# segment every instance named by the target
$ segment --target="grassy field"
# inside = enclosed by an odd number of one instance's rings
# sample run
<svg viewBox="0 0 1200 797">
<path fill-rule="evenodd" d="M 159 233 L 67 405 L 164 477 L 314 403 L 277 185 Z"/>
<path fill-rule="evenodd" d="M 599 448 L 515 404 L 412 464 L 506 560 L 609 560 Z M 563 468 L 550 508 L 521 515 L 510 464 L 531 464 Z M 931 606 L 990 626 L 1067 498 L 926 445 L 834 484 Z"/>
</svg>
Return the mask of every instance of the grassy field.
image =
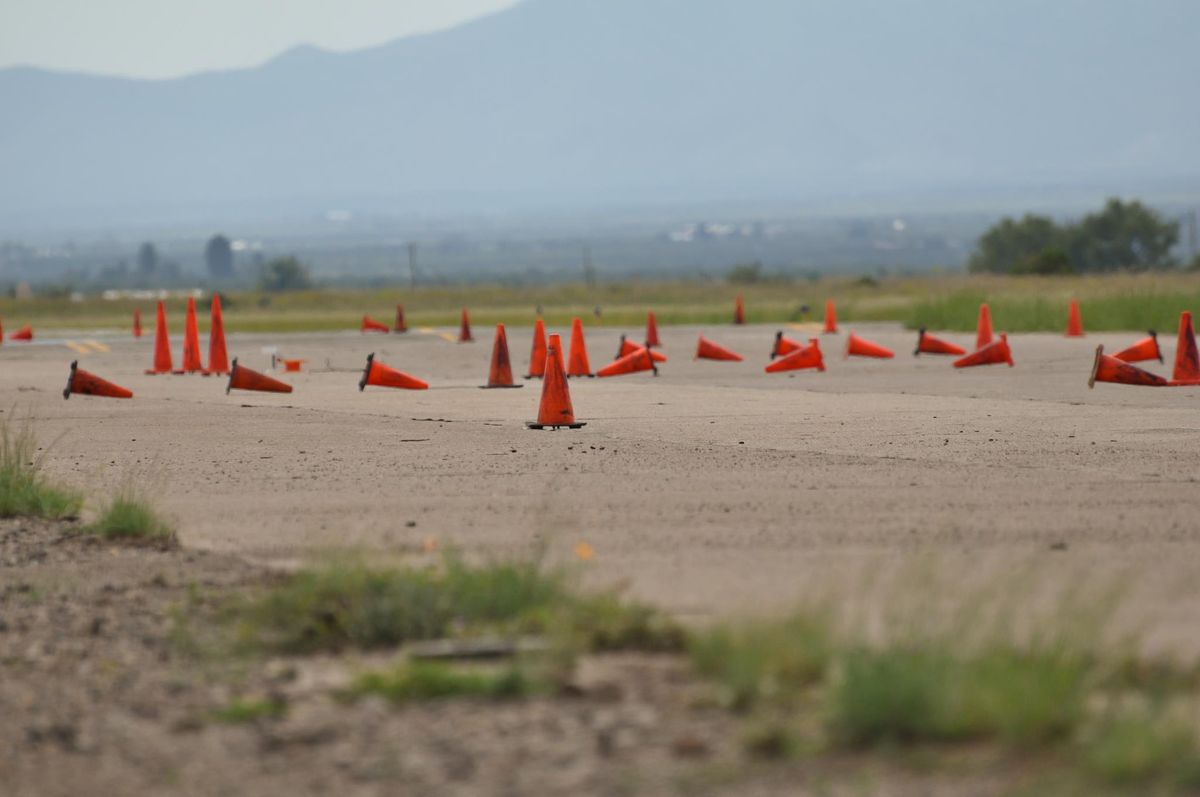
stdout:
<svg viewBox="0 0 1200 797">
<path fill-rule="evenodd" d="M 530 325 L 540 309 L 548 324 L 562 326 L 578 315 L 589 324 L 641 325 L 648 310 L 655 311 L 660 324 L 718 324 L 730 322 L 734 296 L 743 295 L 749 323 L 781 323 L 821 320 L 827 298 L 836 300 L 839 322 L 894 321 L 913 327 L 969 332 L 974 328 L 979 302 L 989 301 L 997 329 L 1016 332 L 1064 330 L 1069 298 L 1080 300 L 1085 327 L 1091 330 L 1175 330 L 1181 309 L 1200 310 L 1200 274 L 1162 273 L 1072 277 L 939 276 L 767 282 L 745 285 L 714 281 L 630 281 L 586 286 L 578 283 L 520 287 L 485 284 L 408 289 L 353 290 L 331 289 L 285 294 L 233 293 L 224 301 L 226 328 L 232 332 L 271 332 L 357 329 L 364 313 L 391 324 L 397 303 L 404 305 L 409 326 L 457 326 L 460 308 L 469 307 L 472 322 L 482 327 L 499 322 Z M 77 302 L 66 298 L 0 299 L 0 316 L 9 332 L 28 323 L 38 332 L 58 329 L 128 331 L 133 310 L 139 307 L 146 331 L 154 330 L 154 302 L 89 297 Z M 172 332 L 181 330 L 185 298 L 166 300 Z M 201 330 L 207 328 L 207 311 L 201 311 Z"/>
</svg>

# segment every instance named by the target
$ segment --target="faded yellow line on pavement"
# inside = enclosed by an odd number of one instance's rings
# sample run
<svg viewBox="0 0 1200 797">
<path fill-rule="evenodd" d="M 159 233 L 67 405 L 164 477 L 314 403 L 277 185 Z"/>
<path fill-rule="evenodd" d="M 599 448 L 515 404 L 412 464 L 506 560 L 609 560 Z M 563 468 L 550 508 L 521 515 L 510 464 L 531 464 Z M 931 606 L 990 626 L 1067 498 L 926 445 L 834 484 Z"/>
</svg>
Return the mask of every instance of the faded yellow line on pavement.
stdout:
<svg viewBox="0 0 1200 797">
<path fill-rule="evenodd" d="M 420 334 L 435 335 L 449 342 L 457 342 L 457 337 L 447 332 L 437 330 L 431 327 L 419 327 L 415 330 Z"/>
<path fill-rule="evenodd" d="M 106 352 L 110 351 L 110 347 L 107 345 L 101 342 L 93 340 L 84 341 L 84 344 L 91 347 L 98 352 Z"/>
<path fill-rule="evenodd" d="M 83 344 L 72 341 L 64 341 L 64 345 L 79 354 L 88 354 L 92 352 L 92 350 Z"/>
</svg>

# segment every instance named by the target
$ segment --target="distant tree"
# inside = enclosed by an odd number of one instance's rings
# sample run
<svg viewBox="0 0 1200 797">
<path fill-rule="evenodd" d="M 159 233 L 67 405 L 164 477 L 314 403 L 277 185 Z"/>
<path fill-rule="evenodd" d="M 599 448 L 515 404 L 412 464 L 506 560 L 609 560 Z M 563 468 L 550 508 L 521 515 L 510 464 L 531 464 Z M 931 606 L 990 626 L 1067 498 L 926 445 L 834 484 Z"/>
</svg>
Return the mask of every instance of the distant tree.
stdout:
<svg viewBox="0 0 1200 797">
<path fill-rule="evenodd" d="M 216 279 L 225 279 L 233 276 L 233 255 L 230 241 L 223 235 L 218 234 L 211 237 L 208 241 L 205 248 L 205 259 L 209 275 Z"/>
<path fill-rule="evenodd" d="M 1169 253 L 1179 240 L 1179 225 L 1177 221 L 1166 221 L 1155 211 L 1136 201 L 1124 202 L 1117 198 L 1110 198 L 1101 212 L 1089 214 L 1071 228 L 1069 250 L 1071 259 L 1084 271 L 1111 271 L 1119 269 L 1142 270 L 1174 266 Z"/>
<path fill-rule="evenodd" d="M 1068 254 L 1063 248 L 1056 246 L 1051 246 L 1017 264 L 1012 273 L 1047 275 L 1075 274 L 1076 270 Z"/>
<path fill-rule="evenodd" d="M 968 267 L 971 272 L 1011 273 L 1020 271 L 1033 260 L 1049 249 L 1064 247 L 1067 239 L 1065 231 L 1050 218 L 1032 214 L 1028 214 L 1018 220 L 1006 217 L 991 228 L 979 239 L 976 250 L 970 259 Z"/>
<path fill-rule="evenodd" d="M 288 256 L 271 260 L 263 265 L 260 272 L 259 286 L 260 290 L 273 293 L 304 290 L 312 288 L 312 280 L 308 269 L 294 256 Z"/>
<path fill-rule="evenodd" d="M 756 261 L 754 262 L 742 263 L 735 265 L 727 275 L 728 282 L 735 284 L 752 284 L 757 283 L 763 280 L 763 267 L 761 262 Z"/>
<path fill-rule="evenodd" d="M 137 256 L 137 268 L 139 273 L 144 276 L 148 276 L 153 275 L 157 272 L 159 264 L 159 257 L 155 245 L 150 242 L 145 242 L 140 247 Z"/>
</svg>

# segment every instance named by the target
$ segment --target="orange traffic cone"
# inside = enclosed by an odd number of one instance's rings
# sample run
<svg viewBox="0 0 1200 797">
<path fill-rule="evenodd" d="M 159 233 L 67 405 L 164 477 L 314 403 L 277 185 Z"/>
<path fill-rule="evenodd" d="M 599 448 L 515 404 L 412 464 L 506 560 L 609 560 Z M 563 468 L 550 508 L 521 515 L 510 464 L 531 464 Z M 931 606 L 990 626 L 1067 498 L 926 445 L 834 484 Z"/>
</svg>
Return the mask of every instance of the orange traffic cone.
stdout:
<svg viewBox="0 0 1200 797">
<path fill-rule="evenodd" d="M 851 331 L 848 337 L 844 357 L 856 356 L 886 359 L 894 357 L 894 353 L 885 347 L 860 337 Z"/>
<path fill-rule="evenodd" d="M 572 320 L 571 343 L 567 363 L 567 377 L 593 377 L 588 359 L 584 337 L 581 319 L 577 317 Z"/>
<path fill-rule="evenodd" d="M 488 384 L 480 387 L 489 388 L 519 388 L 524 386 L 519 384 L 514 384 L 504 324 L 497 324 L 494 341 L 491 363 L 489 371 Z"/>
<path fill-rule="evenodd" d="M 745 314 L 743 298 L 740 294 L 735 297 L 735 305 L 733 323 L 736 325 L 745 325 Z"/>
<path fill-rule="evenodd" d="M 649 346 L 642 346 L 629 340 L 622 334 L 620 338 L 619 347 L 617 354 L 613 361 L 618 360 L 642 348 L 649 348 Z M 667 362 L 668 358 L 665 354 L 651 350 L 650 353 L 654 362 Z"/>
<path fill-rule="evenodd" d="M 185 323 L 185 334 L 182 352 L 181 370 L 174 372 L 178 374 L 202 372 L 203 368 L 200 355 L 198 329 L 196 316 L 195 301 L 193 297 L 188 297 L 187 312 Z"/>
<path fill-rule="evenodd" d="M 1006 335 L 1002 333 L 997 340 L 957 360 L 952 364 L 956 368 L 960 368 L 995 364 L 1006 363 L 1011 367 L 1013 366 L 1011 351 L 1007 343 Z"/>
<path fill-rule="evenodd" d="M 546 336 L 543 320 L 539 317 L 535 321 L 529 371 L 525 376 L 526 379 L 544 377 L 546 361 Z"/>
<path fill-rule="evenodd" d="M 819 340 L 812 337 L 808 346 L 798 348 L 785 356 L 767 365 L 765 369 L 767 373 L 773 373 L 814 368 L 822 372 L 825 371 L 822 352 L 819 347 Z"/>
<path fill-rule="evenodd" d="M 208 360 L 208 372 L 214 374 L 225 374 L 230 370 L 227 352 L 220 295 L 218 292 L 212 295 L 210 330 L 210 342 Z"/>
<path fill-rule="evenodd" d="M 527 427 L 533 429 L 555 429 L 563 427 L 576 429 L 586 425 L 575 421 L 573 408 L 566 376 L 564 372 L 561 338 L 558 334 L 551 334 L 548 341 L 544 380 L 537 421 L 525 423 Z"/>
<path fill-rule="evenodd" d="M 155 350 L 153 368 L 145 371 L 148 375 L 171 373 L 173 367 L 164 304 L 160 300 L 157 305 L 157 312 L 155 336 Z"/>
<path fill-rule="evenodd" d="M 395 333 L 404 333 L 408 329 L 406 324 L 403 306 L 397 303 L 396 310 L 396 319 L 392 331 Z"/>
<path fill-rule="evenodd" d="M 976 351 L 981 349 L 993 341 L 993 331 L 989 307 L 985 302 L 980 306 L 977 325 Z"/>
<path fill-rule="evenodd" d="M 1171 384 L 1180 386 L 1193 385 L 1200 385 L 1200 357 L 1198 353 L 1191 313 L 1187 311 L 1182 311 L 1180 318 L 1177 345 Z"/>
<path fill-rule="evenodd" d="M 633 345 L 633 350 L 604 367 L 597 372 L 596 377 L 608 377 L 647 371 L 652 371 L 656 377 L 658 372 L 653 353 L 648 347 Z"/>
<path fill-rule="evenodd" d="M 278 358 L 278 362 L 283 364 L 285 372 L 301 372 L 304 364 L 307 363 L 307 359 L 296 359 Z"/>
<path fill-rule="evenodd" d="M 1088 384 L 1092 389 L 1096 381 L 1147 386 L 1168 386 L 1168 381 L 1162 377 L 1103 353 L 1103 345 L 1098 345 L 1096 352 L 1094 364 Z"/>
<path fill-rule="evenodd" d="M 652 311 L 648 312 L 646 334 L 646 345 L 648 348 L 661 347 L 659 338 L 655 314 Z"/>
<path fill-rule="evenodd" d="M 785 337 L 783 331 L 781 330 L 776 333 L 772 350 L 770 355 L 771 359 L 787 355 L 804 348 L 801 344 Z"/>
<path fill-rule="evenodd" d="M 140 338 L 143 334 L 140 310 L 135 308 L 133 311 L 133 328 L 132 333 L 134 338 Z"/>
<path fill-rule="evenodd" d="M 235 388 L 243 390 L 265 392 L 290 393 L 294 390 L 292 386 L 266 375 L 243 366 L 239 366 L 237 358 L 233 358 L 226 393 Z"/>
<path fill-rule="evenodd" d="M 835 305 L 833 299 L 828 299 L 826 305 L 824 319 L 824 328 L 823 332 L 826 334 L 833 334 L 838 332 Z"/>
<path fill-rule="evenodd" d="M 1069 304 L 1069 310 L 1067 330 L 1065 334 L 1069 337 L 1083 337 L 1085 334 L 1083 328 L 1078 301 L 1073 298 Z"/>
<path fill-rule="evenodd" d="M 1147 337 L 1116 353 L 1112 356 L 1119 360 L 1132 363 L 1156 359 L 1161 363 L 1163 358 L 1157 339 L 1157 333 L 1153 330 L 1149 330 Z"/>
<path fill-rule="evenodd" d="M 9 336 L 9 340 L 20 341 L 32 341 L 34 336 L 33 330 L 30 325 L 25 325 L 20 328 Z"/>
<path fill-rule="evenodd" d="M 731 350 L 710 341 L 702 335 L 699 338 L 696 354 L 694 359 L 707 359 L 723 361 L 742 361 L 743 357 Z"/>
<path fill-rule="evenodd" d="M 3 331 L 3 324 L 1 319 L 0 321 L 0 345 L 4 344 L 3 343 L 4 336 Z"/>
<path fill-rule="evenodd" d="M 468 311 L 464 307 L 461 312 L 460 331 L 458 342 L 473 342 L 473 338 L 471 332 Z"/>
<path fill-rule="evenodd" d="M 73 361 L 70 366 L 70 372 L 67 384 L 63 392 L 64 399 L 68 399 L 73 394 L 83 394 L 115 398 L 133 398 L 133 393 L 127 389 L 103 379 L 82 369 L 78 369 L 77 361 Z"/>
<path fill-rule="evenodd" d="M 391 331 L 388 326 L 372 318 L 368 315 L 364 315 L 361 323 L 360 330 L 362 333 L 373 332 L 387 333 Z"/>
<path fill-rule="evenodd" d="M 967 353 L 963 348 L 928 334 L 925 327 L 920 327 L 917 346 L 914 352 L 914 357 L 921 353 L 953 355 L 961 356 Z"/>
<path fill-rule="evenodd" d="M 359 383 L 360 393 L 368 385 L 401 389 L 418 390 L 426 390 L 430 386 L 426 382 L 375 360 L 375 353 L 368 355 L 362 378 Z"/>
</svg>

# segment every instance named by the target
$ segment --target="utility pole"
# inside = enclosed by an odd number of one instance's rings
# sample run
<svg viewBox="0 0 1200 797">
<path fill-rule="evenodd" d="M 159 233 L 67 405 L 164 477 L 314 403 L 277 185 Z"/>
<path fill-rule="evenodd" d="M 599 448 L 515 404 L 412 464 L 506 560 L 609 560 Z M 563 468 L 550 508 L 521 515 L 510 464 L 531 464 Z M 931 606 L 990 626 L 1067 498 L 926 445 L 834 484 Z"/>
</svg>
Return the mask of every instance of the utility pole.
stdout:
<svg viewBox="0 0 1200 797">
<path fill-rule="evenodd" d="M 410 290 L 416 288 L 417 278 L 417 244 L 411 241 L 408 245 L 408 258 L 409 274 Z"/>
</svg>

